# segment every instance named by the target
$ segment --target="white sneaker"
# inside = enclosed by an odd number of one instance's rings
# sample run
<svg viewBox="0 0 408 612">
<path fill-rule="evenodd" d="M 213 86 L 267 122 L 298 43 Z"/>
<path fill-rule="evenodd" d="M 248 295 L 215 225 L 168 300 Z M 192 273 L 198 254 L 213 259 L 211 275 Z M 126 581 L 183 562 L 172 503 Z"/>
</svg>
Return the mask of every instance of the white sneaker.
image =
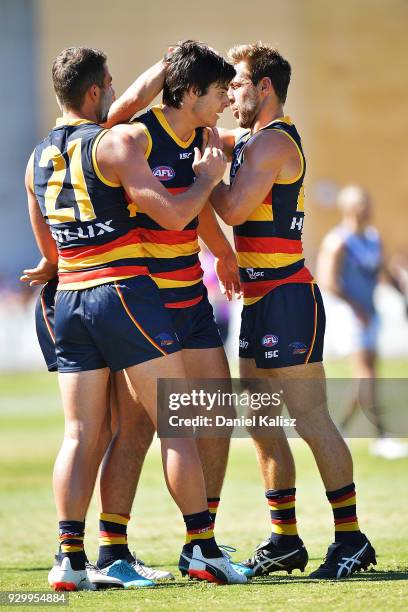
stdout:
<svg viewBox="0 0 408 612">
<path fill-rule="evenodd" d="M 56 557 L 54 566 L 48 574 L 48 581 L 50 586 L 56 591 L 96 590 L 96 586 L 89 581 L 86 569 L 82 570 L 73 570 L 69 558 L 65 556 L 61 561 Z"/>
<path fill-rule="evenodd" d="M 218 584 L 242 584 L 247 582 L 247 577 L 243 574 L 236 571 L 232 566 L 229 560 L 224 556 L 217 558 L 205 558 L 202 553 L 199 545 L 195 545 L 193 549 L 193 556 L 190 562 L 188 572 L 189 576 L 196 579 L 210 582 L 214 582 Z"/>
<path fill-rule="evenodd" d="M 135 550 L 132 553 L 133 561 L 130 560 L 130 557 L 128 560 L 137 573 L 149 580 L 157 581 L 162 580 L 174 580 L 174 576 L 171 572 L 163 570 L 156 569 L 146 565 L 142 560 L 137 558 Z"/>
<path fill-rule="evenodd" d="M 114 588 L 124 588 L 123 582 L 118 578 L 108 575 L 101 570 L 95 565 L 91 563 L 87 562 L 86 565 L 86 570 L 89 581 L 99 590 L 103 589 Z"/>
<path fill-rule="evenodd" d="M 393 438 L 383 437 L 384 438 L 379 438 L 371 445 L 370 449 L 370 453 L 375 456 L 380 457 L 391 460 L 394 459 L 398 459 L 408 457 L 408 444 L 399 440 Z"/>
</svg>

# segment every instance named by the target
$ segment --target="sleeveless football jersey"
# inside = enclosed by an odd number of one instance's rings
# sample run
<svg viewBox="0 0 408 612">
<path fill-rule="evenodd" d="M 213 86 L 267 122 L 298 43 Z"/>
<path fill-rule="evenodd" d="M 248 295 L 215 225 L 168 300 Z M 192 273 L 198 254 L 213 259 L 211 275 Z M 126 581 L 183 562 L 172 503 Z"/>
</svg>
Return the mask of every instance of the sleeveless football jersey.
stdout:
<svg viewBox="0 0 408 612">
<path fill-rule="evenodd" d="M 133 203 L 136 224 L 140 231 L 146 262 L 151 276 L 159 288 L 166 308 L 181 308 L 191 306 L 201 301 L 203 293 L 202 271 L 198 255 L 199 251 L 197 228 L 198 218 L 193 219 L 182 231 L 166 230 L 147 215 L 138 210 L 137 203 Z M 154 175 L 170 193 L 175 194 L 183 192 L 193 184 L 195 176 L 192 166 L 194 158 L 194 147 L 202 148 L 202 129 L 195 130 L 188 141 L 180 140 L 169 125 L 161 108 L 154 107 L 136 119 L 143 125 L 148 138 L 147 161 Z"/>
<path fill-rule="evenodd" d="M 148 273 L 143 256 L 143 250 L 138 229 L 131 223 L 127 200 L 122 185 L 110 182 L 103 177 L 96 163 L 96 146 L 106 131 L 96 124 L 86 120 L 68 121 L 60 118 L 55 127 L 35 149 L 33 155 L 33 189 L 43 215 L 57 244 L 59 259 L 58 263 L 59 289 L 82 289 L 121 279 Z"/>
<path fill-rule="evenodd" d="M 250 215 L 244 223 L 234 227 L 234 236 L 245 306 L 256 302 L 277 286 L 287 283 L 301 283 L 314 281 L 305 265 L 301 238 L 304 218 L 304 197 L 303 182 L 305 174 L 306 164 L 299 135 L 295 127 L 287 116 L 273 121 L 262 129 L 284 133 L 296 146 L 302 164 L 298 176 L 291 180 L 277 180 L 264 200 Z M 249 131 L 238 140 L 234 149 L 230 173 L 231 184 L 245 158 L 245 148 L 253 136 Z"/>
</svg>

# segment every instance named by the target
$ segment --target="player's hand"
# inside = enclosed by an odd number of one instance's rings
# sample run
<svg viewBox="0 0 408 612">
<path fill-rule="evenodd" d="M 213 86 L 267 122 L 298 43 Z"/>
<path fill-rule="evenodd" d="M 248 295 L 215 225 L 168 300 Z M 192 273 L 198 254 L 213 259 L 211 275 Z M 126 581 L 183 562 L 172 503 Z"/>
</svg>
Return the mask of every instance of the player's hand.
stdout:
<svg viewBox="0 0 408 612">
<path fill-rule="evenodd" d="M 234 295 L 238 299 L 242 297 L 242 291 L 240 286 L 238 266 L 236 256 L 232 248 L 229 253 L 221 258 L 216 258 L 214 263 L 215 269 L 219 282 L 221 293 L 226 296 L 227 300 L 231 301 Z"/>
<path fill-rule="evenodd" d="M 31 286 L 38 286 L 44 284 L 56 276 L 57 276 L 58 265 L 50 262 L 45 258 L 43 257 L 35 268 L 31 269 L 27 269 L 23 270 L 23 274 L 20 278 L 20 281 L 27 283 Z"/>
<path fill-rule="evenodd" d="M 177 44 L 169 46 L 167 49 L 167 51 L 164 56 L 163 60 L 164 64 L 167 64 L 171 58 L 171 57 L 175 50 L 179 48 L 179 43 L 177 43 Z"/>
<path fill-rule="evenodd" d="M 224 175 L 226 169 L 227 163 L 226 157 L 222 151 L 217 145 L 217 142 L 219 145 L 219 137 L 212 130 L 209 132 L 207 145 L 202 155 L 198 147 L 194 148 L 195 154 L 193 165 L 193 169 L 197 177 L 201 177 L 209 179 L 215 184 L 221 181 Z"/>
</svg>

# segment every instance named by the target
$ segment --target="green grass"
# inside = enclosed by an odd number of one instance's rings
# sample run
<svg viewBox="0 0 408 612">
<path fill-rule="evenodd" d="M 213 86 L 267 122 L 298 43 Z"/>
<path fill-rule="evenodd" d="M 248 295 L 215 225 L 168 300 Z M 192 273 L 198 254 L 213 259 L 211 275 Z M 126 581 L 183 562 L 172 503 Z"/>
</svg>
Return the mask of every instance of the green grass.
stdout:
<svg viewBox="0 0 408 612">
<path fill-rule="evenodd" d="M 358 487 L 358 507 L 360 523 L 373 542 L 378 554 L 377 571 L 357 575 L 346 581 L 323 583 L 309 583 L 303 574 L 274 574 L 266 579 L 256 579 L 247 585 L 224 587 L 195 583 L 177 577 L 176 581 L 152 589 L 70 594 L 70 606 L 76 609 L 105 610 L 215 610 L 311 610 L 318 607 L 325 610 L 406 610 L 408 594 L 408 524 L 406 517 L 408 504 L 407 477 L 408 459 L 389 462 L 368 455 L 368 440 L 353 440 L 351 445 L 355 461 L 355 477 Z M 62 420 L 55 376 L 45 374 L 9 375 L 0 378 L 0 515 L 1 535 L 0 572 L 1 590 L 47 590 L 46 580 L 56 543 L 57 522 L 51 491 L 52 464 L 62 437 Z M 217 523 L 218 541 L 239 547 L 238 559 L 248 556 L 256 544 L 267 535 L 269 527 L 268 512 L 251 442 L 247 440 L 233 440 L 230 462 Z M 129 531 L 130 542 L 140 556 L 150 563 L 171 569 L 177 576 L 176 564 L 183 537 L 183 522 L 165 488 L 157 444 L 148 455 L 133 510 Z M 320 562 L 332 537 L 332 517 L 317 470 L 310 452 L 300 440 L 292 440 L 298 474 L 297 516 L 301 534 L 309 551 L 310 561 L 306 572 L 313 570 Z M 97 551 L 97 507 L 94 499 L 89 511 L 86 543 L 89 556 L 95 558 Z M 407 363 L 382 366 L 389 376 L 400 376 Z M 341 369 L 334 366 L 331 375 L 345 376 Z"/>
</svg>

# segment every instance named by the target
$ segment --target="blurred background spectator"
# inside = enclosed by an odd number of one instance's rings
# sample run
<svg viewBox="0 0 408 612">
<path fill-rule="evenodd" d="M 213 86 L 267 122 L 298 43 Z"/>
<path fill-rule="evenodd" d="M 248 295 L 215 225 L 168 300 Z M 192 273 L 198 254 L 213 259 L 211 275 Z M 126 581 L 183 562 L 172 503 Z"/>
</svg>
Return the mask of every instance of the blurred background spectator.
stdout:
<svg viewBox="0 0 408 612">
<path fill-rule="evenodd" d="M 391 459 L 408 455 L 408 446 L 399 441 L 387 436 L 376 392 L 377 363 L 378 353 L 378 338 L 381 321 L 378 314 L 375 299 L 375 292 L 381 275 L 402 295 L 401 308 L 406 307 L 406 295 L 401 282 L 403 273 L 396 274 L 397 262 L 394 263 L 394 274 L 386 264 L 382 243 L 379 232 L 371 223 L 372 217 L 372 201 L 369 193 L 359 186 L 349 185 L 340 190 L 337 200 L 341 215 L 341 222 L 330 231 L 323 240 L 317 263 L 317 275 L 321 288 L 329 293 L 332 299 L 326 298 L 326 303 L 330 305 L 328 309 L 328 330 L 336 330 L 342 334 L 344 348 L 350 356 L 353 377 L 357 379 L 354 393 L 347 411 L 342 420 L 341 426 L 344 432 L 360 406 L 374 424 L 378 438 L 370 448 L 374 454 Z M 336 297 L 340 302 L 343 312 L 343 318 L 336 316 Z M 392 337 L 387 340 L 392 344 Z"/>
</svg>

